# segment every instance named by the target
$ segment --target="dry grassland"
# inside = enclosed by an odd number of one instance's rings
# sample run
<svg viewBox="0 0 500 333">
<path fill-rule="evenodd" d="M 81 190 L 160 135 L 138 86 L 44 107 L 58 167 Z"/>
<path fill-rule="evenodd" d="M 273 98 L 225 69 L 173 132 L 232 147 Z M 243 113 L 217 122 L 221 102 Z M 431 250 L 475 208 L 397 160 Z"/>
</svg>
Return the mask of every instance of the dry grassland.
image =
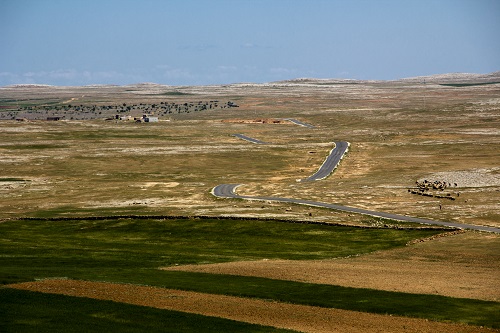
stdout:
<svg viewBox="0 0 500 333">
<path fill-rule="evenodd" d="M 0 186 L 1 218 L 50 214 L 119 214 L 131 212 L 177 214 L 228 214 L 308 218 L 348 223 L 365 223 L 367 219 L 318 209 L 216 199 L 210 195 L 210 188 L 221 183 L 243 183 L 241 194 L 298 197 L 433 219 L 500 227 L 499 205 L 500 177 L 498 146 L 500 139 L 500 89 L 497 85 L 454 87 L 374 83 L 368 84 L 313 86 L 289 85 L 266 86 L 184 87 L 181 96 L 158 96 L 160 87 L 128 89 L 118 87 L 85 91 L 57 88 L 2 88 L 0 96 L 27 102 L 32 100 L 77 98 L 82 104 L 105 100 L 116 103 L 204 100 L 223 98 L 237 101 L 239 108 L 174 115 L 157 124 L 114 123 L 101 120 L 52 122 L 0 122 L 0 160 L 2 171 Z M 323 161 L 334 140 L 351 141 L 350 153 L 334 175 L 321 182 L 296 183 L 314 172 Z M 407 189 L 422 179 L 446 181 L 454 185 L 441 194 L 456 197 L 455 201 L 408 194 Z M 285 122 L 279 124 L 251 122 L 257 119 L 277 119 L 297 118 L 317 126 L 311 130 Z M 258 146 L 232 137 L 237 132 L 272 144 Z M 235 119 L 247 121 L 238 124 Z"/>
<path fill-rule="evenodd" d="M 154 124 L 140 124 L 99 120 L 51 122 L 42 121 L 24 122 L 0 121 L 0 219 L 34 216 L 78 216 L 139 214 L 241 216 L 289 218 L 375 226 L 391 223 L 368 217 L 316 208 L 264 202 L 218 199 L 209 194 L 212 187 L 222 183 L 242 183 L 239 194 L 291 197 L 334 203 L 431 219 L 500 227 L 500 84 L 454 87 L 396 83 L 365 83 L 329 85 L 243 85 L 176 88 L 183 96 L 165 95 L 166 87 L 109 88 L 103 89 L 91 88 L 0 88 L 0 100 L 17 100 L 21 103 L 43 103 L 44 98 L 59 101 L 77 100 L 82 103 L 183 101 L 222 98 L 236 101 L 240 108 L 174 115 Z M 468 232 L 410 246 L 404 249 L 350 258 L 316 262 L 263 261 L 177 268 L 215 273 L 252 275 L 281 279 L 492 300 L 498 301 L 500 237 L 495 234 Z M 334 140 L 350 141 L 352 147 L 338 170 L 325 180 L 316 182 L 297 182 L 315 172 L 331 148 Z M 410 194 L 407 190 L 423 179 L 449 182 L 452 186 L 438 194 L 455 198 L 451 200 Z M 311 129 L 285 122 L 265 123 L 254 120 L 295 118 L 317 126 Z M 255 145 L 234 137 L 237 132 L 272 144 Z M 427 324 L 420 321 L 407 327 L 423 332 Z M 457 331 L 457 327 L 443 327 L 442 331 Z M 383 331 L 390 331 L 388 326 L 377 326 Z M 426 331 L 437 331 L 435 325 Z"/>
</svg>

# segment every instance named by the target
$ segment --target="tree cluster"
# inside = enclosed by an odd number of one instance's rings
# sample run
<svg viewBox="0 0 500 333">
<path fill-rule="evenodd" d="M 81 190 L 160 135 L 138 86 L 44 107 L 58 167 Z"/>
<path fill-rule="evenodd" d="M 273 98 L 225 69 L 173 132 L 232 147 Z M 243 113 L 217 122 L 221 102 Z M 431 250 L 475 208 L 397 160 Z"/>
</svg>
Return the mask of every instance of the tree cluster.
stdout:
<svg viewBox="0 0 500 333">
<path fill-rule="evenodd" d="M 50 117 L 58 116 L 62 119 L 71 120 L 88 120 L 113 117 L 116 114 L 141 114 L 143 113 L 152 114 L 158 117 L 168 116 L 178 114 L 232 108 L 239 106 L 232 101 L 223 102 L 216 100 L 208 101 L 184 102 L 163 101 L 155 103 L 138 103 L 131 104 L 125 103 L 101 105 L 69 104 L 47 105 L 35 105 L 19 107 L 15 110 L 0 112 L 0 119 L 15 119 L 44 120 Z"/>
</svg>

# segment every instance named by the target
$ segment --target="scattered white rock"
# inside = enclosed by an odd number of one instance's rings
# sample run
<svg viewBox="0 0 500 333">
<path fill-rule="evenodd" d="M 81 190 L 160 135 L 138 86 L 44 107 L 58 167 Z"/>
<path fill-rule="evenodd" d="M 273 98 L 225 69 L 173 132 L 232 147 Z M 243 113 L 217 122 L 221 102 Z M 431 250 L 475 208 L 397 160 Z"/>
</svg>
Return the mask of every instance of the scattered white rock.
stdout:
<svg viewBox="0 0 500 333">
<path fill-rule="evenodd" d="M 490 169 L 475 169 L 459 171 L 439 172 L 429 175 L 418 180 L 419 182 L 423 182 L 425 180 L 432 182 L 437 181 L 444 181 L 450 183 L 453 188 L 457 183 L 457 187 L 475 187 L 496 186 L 500 186 L 500 168 L 492 168 Z"/>
</svg>

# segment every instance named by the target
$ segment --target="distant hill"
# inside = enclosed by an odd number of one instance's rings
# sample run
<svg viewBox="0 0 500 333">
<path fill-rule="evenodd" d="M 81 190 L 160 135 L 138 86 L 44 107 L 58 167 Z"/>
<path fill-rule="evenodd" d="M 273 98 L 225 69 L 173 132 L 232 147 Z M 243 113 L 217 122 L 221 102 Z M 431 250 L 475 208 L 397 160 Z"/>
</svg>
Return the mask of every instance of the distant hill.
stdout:
<svg viewBox="0 0 500 333">
<path fill-rule="evenodd" d="M 381 81 L 370 81 L 366 80 L 346 79 L 328 79 L 308 78 L 298 78 L 294 79 L 270 82 L 273 84 L 306 84 L 321 85 L 344 84 L 356 83 L 375 82 L 383 82 Z"/>
<path fill-rule="evenodd" d="M 305 78 L 298 78 L 289 80 L 277 81 L 271 83 L 278 84 L 285 84 L 298 85 L 302 84 L 306 85 L 310 84 L 315 85 L 353 84 L 370 83 L 394 82 L 395 83 L 422 83 L 425 81 L 426 83 L 445 84 L 466 84 L 489 83 L 500 83 L 500 71 L 486 74 L 466 73 L 455 73 L 437 74 L 433 75 L 404 78 L 396 80 L 382 81 L 384 80 L 366 80 L 344 79 L 327 79 Z"/>
<path fill-rule="evenodd" d="M 236 83 L 230 84 L 208 85 L 213 88 L 218 87 L 242 87 L 279 86 L 320 86 L 335 85 L 358 84 L 391 83 L 412 84 L 423 84 L 421 83 L 438 84 L 452 86 L 462 86 L 500 83 L 500 71 L 485 74 L 467 73 L 449 73 L 405 78 L 394 80 L 362 80 L 334 78 L 329 79 L 309 78 L 298 78 L 287 80 L 277 81 L 266 83 Z M 83 86 L 85 88 L 121 88 L 136 89 L 142 91 L 147 90 L 154 92 L 159 90 L 178 87 L 182 87 L 186 88 L 191 86 L 176 86 L 146 82 L 138 83 L 124 85 L 102 84 L 95 84 Z M 59 88 L 56 86 L 41 84 L 16 84 L 7 86 L 1 88 L 33 89 L 42 88 Z M 82 87 L 66 87 L 69 88 L 82 88 Z"/>
<path fill-rule="evenodd" d="M 44 88 L 53 87 L 55 86 L 44 84 L 16 84 L 12 85 L 4 86 L 7 88 Z"/>
<path fill-rule="evenodd" d="M 397 81 L 408 82 L 421 82 L 425 81 L 426 82 L 443 84 L 450 83 L 485 83 L 500 82 L 500 71 L 486 74 L 464 73 L 452 73 L 440 74 L 407 78 L 402 79 Z"/>
</svg>

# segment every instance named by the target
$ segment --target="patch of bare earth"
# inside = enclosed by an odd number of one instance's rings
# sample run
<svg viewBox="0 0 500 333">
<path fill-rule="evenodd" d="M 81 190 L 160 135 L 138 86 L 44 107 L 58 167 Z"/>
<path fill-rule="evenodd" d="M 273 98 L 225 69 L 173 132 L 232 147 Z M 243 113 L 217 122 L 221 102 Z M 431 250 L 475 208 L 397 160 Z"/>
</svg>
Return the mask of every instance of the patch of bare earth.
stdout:
<svg viewBox="0 0 500 333">
<path fill-rule="evenodd" d="M 290 124 L 290 122 L 282 119 L 258 118 L 260 119 L 225 119 L 221 121 L 224 123 L 228 123 L 247 124 Z"/>
<path fill-rule="evenodd" d="M 325 260 L 299 261 L 283 260 L 266 260 L 224 263 L 220 264 L 178 266 L 165 268 L 167 270 L 174 270 L 249 276 L 323 284 L 425 294 L 435 294 L 453 297 L 500 301 L 500 235 L 487 235 L 469 232 L 411 245 L 401 249 L 373 253 L 356 257 Z M 480 249 L 473 248 L 475 243 L 483 244 Z"/>
<path fill-rule="evenodd" d="M 372 314 L 350 311 L 289 304 L 259 300 L 165 289 L 154 287 L 97 282 L 66 280 L 44 280 L 40 281 L 10 285 L 11 288 L 57 294 L 98 299 L 158 308 L 199 314 L 230 319 L 244 322 L 289 329 L 305 332 L 454 332 L 494 332 L 494 330 L 472 326 L 434 322 L 425 320 Z"/>
</svg>

